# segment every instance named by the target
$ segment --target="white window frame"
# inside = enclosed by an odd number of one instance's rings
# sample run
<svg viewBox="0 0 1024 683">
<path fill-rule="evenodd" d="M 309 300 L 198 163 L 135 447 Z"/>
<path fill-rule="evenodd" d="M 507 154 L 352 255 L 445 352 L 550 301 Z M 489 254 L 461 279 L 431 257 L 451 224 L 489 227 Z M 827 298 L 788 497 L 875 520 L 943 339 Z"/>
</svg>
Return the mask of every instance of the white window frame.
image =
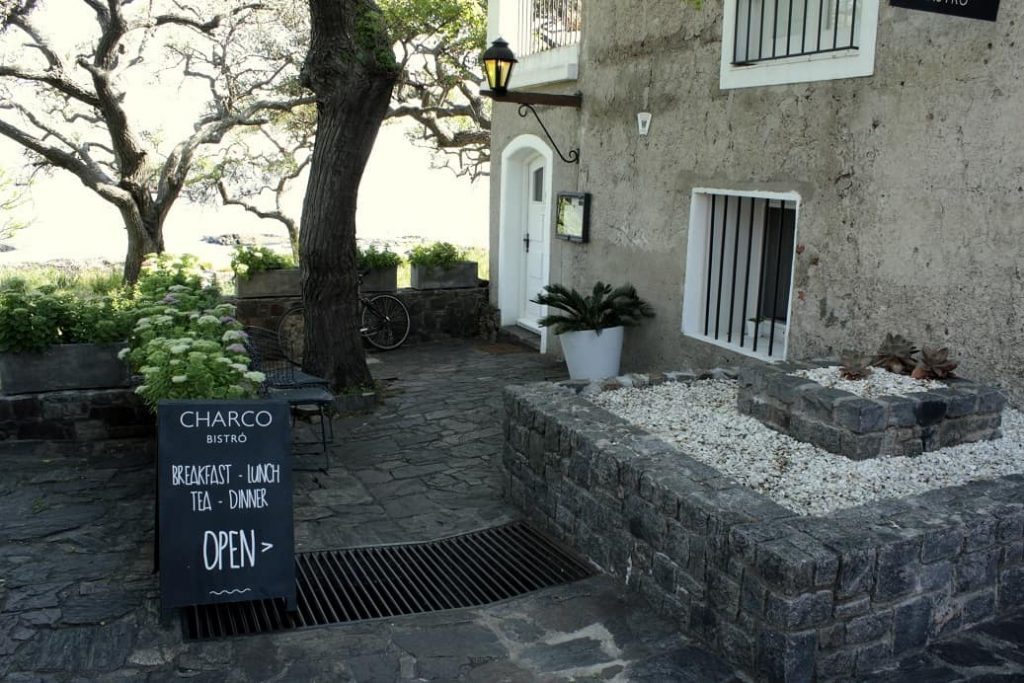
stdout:
<svg viewBox="0 0 1024 683">
<path fill-rule="evenodd" d="M 720 79 L 720 88 L 731 89 L 869 76 L 874 73 L 875 54 L 879 5 L 879 0 L 858 0 L 857 9 L 860 23 L 857 48 L 754 62 L 740 67 L 732 63 L 736 37 L 736 22 L 739 0 L 724 0 L 724 11 Z"/>
<path fill-rule="evenodd" d="M 795 246 L 798 241 L 801 197 L 797 192 L 773 192 L 699 187 L 692 190 L 683 295 L 682 334 L 693 339 L 721 347 L 740 354 L 772 362 L 786 360 L 792 319 L 795 266 Z M 772 356 L 768 356 L 768 344 L 759 342 L 758 351 L 754 352 L 748 332 L 744 346 L 728 341 L 725 332 L 716 340 L 712 334 L 704 335 L 704 307 L 709 294 L 707 290 L 709 229 L 711 205 L 711 195 L 781 201 L 794 204 L 795 216 L 794 249 L 790 271 L 789 294 L 786 313 L 786 323 L 771 321 L 776 330 Z M 748 299 L 748 311 L 738 311 L 745 324 L 751 308 L 756 312 L 757 304 L 756 299 Z M 751 252 L 758 255 L 762 247 L 756 234 Z M 761 323 L 758 329 L 762 334 L 767 323 Z M 721 243 L 717 242 L 714 247 L 717 253 Z M 758 264 L 758 279 L 763 277 Z M 723 235 L 716 235 L 716 239 L 721 239 Z"/>
</svg>

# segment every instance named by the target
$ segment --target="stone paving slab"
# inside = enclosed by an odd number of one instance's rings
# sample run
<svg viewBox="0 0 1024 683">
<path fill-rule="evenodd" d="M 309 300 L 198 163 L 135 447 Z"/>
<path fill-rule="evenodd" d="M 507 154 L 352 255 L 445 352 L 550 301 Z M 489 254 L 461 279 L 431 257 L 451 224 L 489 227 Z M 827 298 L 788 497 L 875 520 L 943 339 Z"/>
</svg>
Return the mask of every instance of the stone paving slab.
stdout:
<svg viewBox="0 0 1024 683">
<path fill-rule="evenodd" d="M 486 607 L 206 643 L 183 643 L 179 623 L 160 624 L 156 575 L 152 574 L 154 465 L 146 443 L 136 443 L 93 454 L 36 445 L 0 452 L 5 464 L 0 482 L 0 680 L 7 682 L 166 681 L 474 681 L 482 683 L 544 681 L 742 681 L 721 659 L 703 650 L 609 577 L 599 576 Z M 329 471 L 295 474 L 296 539 L 300 550 L 427 540 L 517 519 L 515 510 L 502 500 L 495 460 L 501 452 L 500 389 L 504 384 L 564 378 L 563 367 L 533 353 L 488 352 L 487 346 L 461 343 L 424 345 L 380 355 L 373 372 L 386 383 L 388 398 L 374 414 L 340 418 Z M 1022 680 L 1024 616 L 977 629 L 871 680 Z"/>
</svg>

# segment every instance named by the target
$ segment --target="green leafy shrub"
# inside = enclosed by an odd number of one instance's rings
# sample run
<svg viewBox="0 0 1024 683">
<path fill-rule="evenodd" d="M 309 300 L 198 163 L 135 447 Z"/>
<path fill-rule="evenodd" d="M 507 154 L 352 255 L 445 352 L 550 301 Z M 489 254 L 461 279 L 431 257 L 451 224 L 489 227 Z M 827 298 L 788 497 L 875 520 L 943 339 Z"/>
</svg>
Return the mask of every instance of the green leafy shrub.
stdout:
<svg viewBox="0 0 1024 683">
<path fill-rule="evenodd" d="M 72 343 L 110 343 L 127 339 L 135 323 L 135 302 L 129 293 L 123 291 L 102 297 L 89 296 L 55 289 L 51 286 L 34 291 L 10 290 L 0 292 L 0 352 L 40 352 L 54 345 Z"/>
<path fill-rule="evenodd" d="M 414 265 L 430 268 L 438 268 L 444 270 L 449 270 L 459 263 L 464 261 L 464 252 L 448 242 L 437 242 L 427 245 L 416 245 L 409 254 L 409 262 Z"/>
<path fill-rule="evenodd" d="M 231 261 L 231 268 L 235 275 L 241 278 L 248 278 L 254 273 L 271 270 L 276 270 L 295 267 L 295 260 L 289 255 L 279 254 L 265 247 L 236 246 Z"/>
<path fill-rule="evenodd" d="M 139 280 L 138 318 L 130 338 L 129 346 L 121 355 L 144 380 L 136 391 L 154 411 L 161 399 L 238 399 L 256 397 L 265 378 L 263 374 L 249 369 L 250 359 L 242 326 L 235 318 L 234 306 L 223 302 L 216 287 L 205 286 L 195 270 L 194 258 L 155 258 L 145 264 Z"/>
<path fill-rule="evenodd" d="M 385 247 L 385 250 L 379 250 L 373 245 L 364 250 L 360 248 L 358 256 L 358 271 L 363 272 L 370 270 L 385 269 L 398 266 L 402 264 L 402 260 L 401 256 Z"/>
</svg>

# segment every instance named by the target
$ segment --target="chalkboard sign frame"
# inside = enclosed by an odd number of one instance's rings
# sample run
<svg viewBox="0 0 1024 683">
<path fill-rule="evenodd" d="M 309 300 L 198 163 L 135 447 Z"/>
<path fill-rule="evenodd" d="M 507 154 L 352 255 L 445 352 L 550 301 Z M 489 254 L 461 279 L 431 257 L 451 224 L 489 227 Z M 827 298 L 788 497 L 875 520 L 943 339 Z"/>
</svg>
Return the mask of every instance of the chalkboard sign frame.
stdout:
<svg viewBox="0 0 1024 683">
<path fill-rule="evenodd" d="M 917 10 L 985 21 L 996 22 L 999 6 L 999 0 L 966 0 L 966 4 L 962 5 L 958 2 L 944 2 L 933 0 L 890 0 L 890 4 L 895 7 Z"/>
<path fill-rule="evenodd" d="M 284 598 L 290 610 L 296 606 L 290 409 L 286 402 L 278 400 L 161 401 L 158 407 L 157 509 L 161 607 L 164 611 L 184 606 L 277 598 Z"/>
</svg>

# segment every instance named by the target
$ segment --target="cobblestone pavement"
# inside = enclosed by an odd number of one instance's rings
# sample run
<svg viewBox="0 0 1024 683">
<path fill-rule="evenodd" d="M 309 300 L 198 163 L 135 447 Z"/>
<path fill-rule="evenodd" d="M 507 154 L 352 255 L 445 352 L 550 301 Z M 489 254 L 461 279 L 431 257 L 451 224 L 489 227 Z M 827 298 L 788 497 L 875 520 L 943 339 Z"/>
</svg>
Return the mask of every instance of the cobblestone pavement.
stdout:
<svg viewBox="0 0 1024 683">
<path fill-rule="evenodd" d="M 153 462 L 139 446 L 86 456 L 53 449 L 3 449 L 4 473 L 0 481 L 0 680 L 7 681 L 432 681 L 743 681 L 717 657 L 706 652 L 609 578 L 600 576 L 485 607 L 207 643 L 183 643 L 178 623 L 160 624 L 156 578 L 152 573 L 153 505 Z M 374 414 L 340 419 L 329 471 L 295 474 L 296 540 L 299 550 L 429 539 L 502 523 L 518 516 L 501 498 L 493 461 L 501 447 L 500 389 L 504 384 L 562 377 L 563 370 L 540 356 L 503 345 L 450 343 L 418 346 L 382 355 L 373 373 L 388 386 L 388 398 Z M 874 681 L 1024 681 L 1024 615 L 932 646 L 928 652 L 870 678 Z M 297 465 L 316 467 L 318 459 L 303 455 Z"/>
</svg>

